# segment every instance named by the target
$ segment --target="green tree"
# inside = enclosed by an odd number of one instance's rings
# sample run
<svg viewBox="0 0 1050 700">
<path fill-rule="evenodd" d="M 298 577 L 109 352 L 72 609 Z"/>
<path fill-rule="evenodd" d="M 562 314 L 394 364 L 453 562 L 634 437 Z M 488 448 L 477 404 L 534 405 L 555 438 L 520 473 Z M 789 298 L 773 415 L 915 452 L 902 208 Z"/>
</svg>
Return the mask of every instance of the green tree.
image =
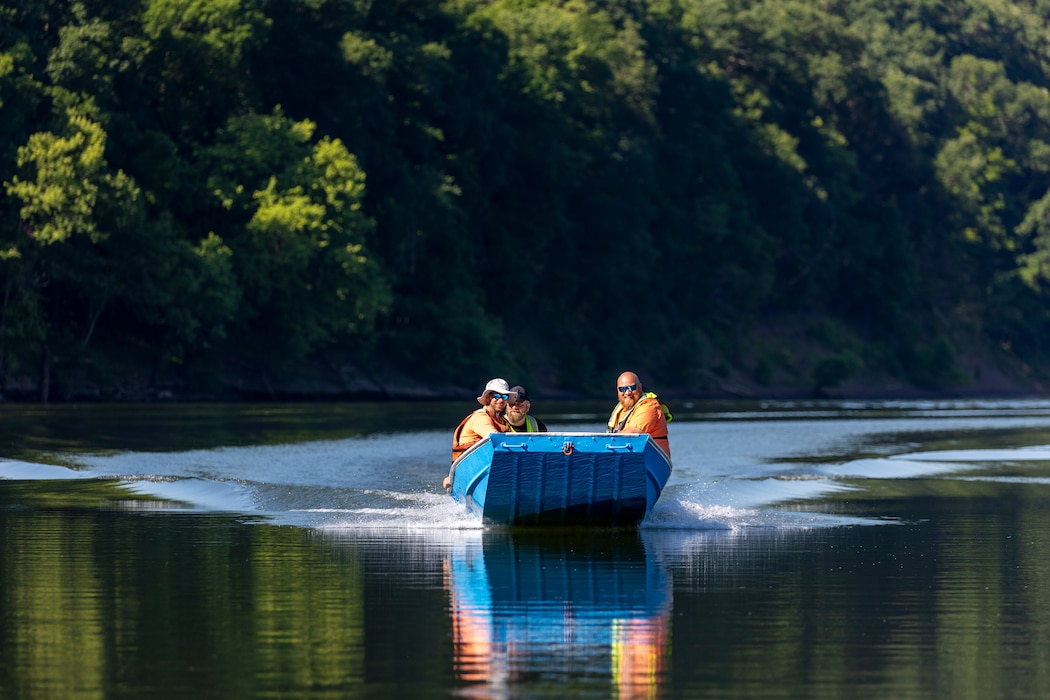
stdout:
<svg viewBox="0 0 1050 700">
<path fill-rule="evenodd" d="M 356 160 L 340 141 L 326 137 L 313 141 L 315 125 L 307 121 L 293 122 L 276 109 L 272 115 L 236 117 L 220 132 L 217 143 L 201 153 L 202 167 L 211 174 L 208 185 L 225 213 L 216 218 L 217 230 L 225 231 L 222 241 L 229 249 L 242 300 L 235 346 L 239 355 L 250 360 L 267 382 L 325 345 L 335 343 L 370 344 L 376 318 L 390 303 L 389 287 L 378 264 L 365 245 L 374 224 L 360 208 L 366 179 Z"/>
<path fill-rule="evenodd" d="M 116 230 L 133 225 L 141 209 L 140 192 L 132 180 L 120 170 L 112 171 L 105 159 L 105 132 L 96 121 L 70 110 L 60 131 L 34 133 L 18 153 L 19 174 L 6 183 L 7 193 L 20 202 L 19 220 L 26 236 L 7 256 L 22 258 L 32 271 L 21 279 L 30 279 L 43 311 L 41 397 L 48 400 L 53 349 L 60 348 L 63 354 L 74 352 L 73 345 L 86 346 L 104 309 L 118 291 L 122 280 L 109 272 L 100 245 Z"/>
</svg>

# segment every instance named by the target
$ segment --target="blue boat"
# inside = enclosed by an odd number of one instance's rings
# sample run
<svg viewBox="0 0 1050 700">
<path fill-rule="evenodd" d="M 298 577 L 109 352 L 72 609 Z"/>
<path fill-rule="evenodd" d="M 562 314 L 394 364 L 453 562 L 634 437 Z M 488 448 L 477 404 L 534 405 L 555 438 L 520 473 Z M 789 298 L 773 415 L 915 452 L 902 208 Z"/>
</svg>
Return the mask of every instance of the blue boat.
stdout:
<svg viewBox="0 0 1050 700">
<path fill-rule="evenodd" d="M 542 525 L 631 526 L 639 523 L 650 513 L 673 469 L 669 458 L 648 434 L 566 433 L 493 433 L 464 452 L 453 464 L 450 472 L 452 497 L 490 525 Z"/>
</svg>

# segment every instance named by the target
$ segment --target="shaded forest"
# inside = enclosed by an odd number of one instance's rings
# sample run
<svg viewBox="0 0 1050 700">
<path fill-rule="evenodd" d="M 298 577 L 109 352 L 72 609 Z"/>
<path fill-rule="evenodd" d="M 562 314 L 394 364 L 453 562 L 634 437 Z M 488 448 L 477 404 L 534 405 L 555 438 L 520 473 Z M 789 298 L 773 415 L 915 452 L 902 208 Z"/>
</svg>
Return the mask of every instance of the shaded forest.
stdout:
<svg viewBox="0 0 1050 700">
<path fill-rule="evenodd" d="M 991 370 L 1037 391 L 1050 372 L 1050 0 L 738 0 L 27 0 L 0 10 L 0 389 L 5 397 L 50 400 L 179 396 L 446 395 L 472 391 L 497 374 L 556 395 L 607 393 L 621 370 L 636 369 L 665 392 L 698 395 L 728 391 L 827 393 L 869 380 L 928 392 L 963 391 Z"/>
</svg>

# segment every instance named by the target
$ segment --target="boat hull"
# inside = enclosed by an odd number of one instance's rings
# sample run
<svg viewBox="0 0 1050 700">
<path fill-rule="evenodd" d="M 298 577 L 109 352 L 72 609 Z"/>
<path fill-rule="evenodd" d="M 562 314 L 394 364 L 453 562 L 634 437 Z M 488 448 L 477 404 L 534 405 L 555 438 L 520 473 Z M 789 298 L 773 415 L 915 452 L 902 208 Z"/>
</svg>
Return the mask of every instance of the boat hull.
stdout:
<svg viewBox="0 0 1050 700">
<path fill-rule="evenodd" d="M 636 525 L 647 516 L 658 499 L 671 471 L 671 461 L 647 434 L 568 433 L 495 433 L 473 446 L 454 463 L 451 470 L 452 496 L 489 524 L 512 525 L 557 526 L 569 525 L 612 526 Z"/>
</svg>

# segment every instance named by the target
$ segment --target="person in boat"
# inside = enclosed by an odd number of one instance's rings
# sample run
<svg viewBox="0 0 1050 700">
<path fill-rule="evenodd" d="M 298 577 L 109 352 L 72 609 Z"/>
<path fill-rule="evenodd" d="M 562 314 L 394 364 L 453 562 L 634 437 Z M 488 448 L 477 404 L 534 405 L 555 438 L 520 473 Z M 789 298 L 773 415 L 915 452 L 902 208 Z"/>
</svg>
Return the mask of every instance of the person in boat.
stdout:
<svg viewBox="0 0 1050 700">
<path fill-rule="evenodd" d="M 510 432 L 549 432 L 543 421 L 529 414 L 531 404 L 527 390 L 521 384 L 510 388 L 511 394 L 506 413 L 506 419 Z"/>
<path fill-rule="evenodd" d="M 464 418 L 456 429 L 453 436 L 452 458 L 453 462 L 471 446 L 492 434 L 508 432 L 509 426 L 505 418 L 508 402 L 512 394 L 508 382 L 501 378 L 494 378 L 487 383 L 481 396 L 476 399 L 482 406 Z M 451 487 L 450 477 L 444 477 L 443 486 L 447 489 Z"/>
<path fill-rule="evenodd" d="M 669 457 L 670 453 L 667 424 L 672 418 L 668 409 L 653 392 L 645 392 L 643 385 L 637 374 L 633 372 L 624 372 L 617 379 L 618 404 L 611 413 L 608 424 L 608 433 L 649 433 Z"/>
</svg>

